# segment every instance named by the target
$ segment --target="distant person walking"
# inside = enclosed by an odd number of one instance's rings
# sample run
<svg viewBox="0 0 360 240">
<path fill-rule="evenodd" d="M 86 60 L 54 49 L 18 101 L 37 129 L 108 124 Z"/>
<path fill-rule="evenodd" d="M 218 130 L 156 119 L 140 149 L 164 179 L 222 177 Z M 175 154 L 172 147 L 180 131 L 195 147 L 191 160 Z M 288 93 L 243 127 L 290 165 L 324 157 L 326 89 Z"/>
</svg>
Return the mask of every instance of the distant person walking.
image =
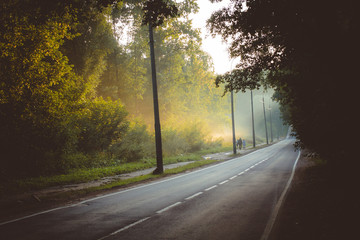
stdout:
<svg viewBox="0 0 360 240">
<path fill-rule="evenodd" d="M 238 139 L 236 144 L 240 151 L 242 148 L 242 144 L 243 142 L 241 138 Z"/>
<path fill-rule="evenodd" d="M 246 144 L 245 139 L 242 141 L 242 146 L 244 150 L 246 148 Z"/>
</svg>

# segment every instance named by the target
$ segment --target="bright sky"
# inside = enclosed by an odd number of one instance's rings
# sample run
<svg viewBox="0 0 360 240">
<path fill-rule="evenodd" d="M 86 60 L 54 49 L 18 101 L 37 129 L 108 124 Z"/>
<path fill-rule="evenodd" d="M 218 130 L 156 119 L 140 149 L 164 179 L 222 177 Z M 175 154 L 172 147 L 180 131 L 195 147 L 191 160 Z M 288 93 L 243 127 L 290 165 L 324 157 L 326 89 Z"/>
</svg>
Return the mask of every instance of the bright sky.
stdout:
<svg viewBox="0 0 360 240">
<path fill-rule="evenodd" d="M 202 34 L 201 34 L 203 41 L 202 49 L 208 53 L 209 53 L 213 60 L 215 71 L 218 74 L 222 74 L 234 68 L 236 64 L 234 60 L 233 63 L 230 58 L 228 53 L 227 46 L 223 41 L 219 35 L 214 38 L 210 35 L 209 31 L 206 27 L 206 20 L 210 17 L 213 12 L 225 6 L 229 6 L 230 0 L 225 0 L 219 3 L 211 3 L 210 0 L 197 0 L 200 9 L 198 13 L 189 15 L 193 21 L 193 27 L 201 29 Z"/>
</svg>

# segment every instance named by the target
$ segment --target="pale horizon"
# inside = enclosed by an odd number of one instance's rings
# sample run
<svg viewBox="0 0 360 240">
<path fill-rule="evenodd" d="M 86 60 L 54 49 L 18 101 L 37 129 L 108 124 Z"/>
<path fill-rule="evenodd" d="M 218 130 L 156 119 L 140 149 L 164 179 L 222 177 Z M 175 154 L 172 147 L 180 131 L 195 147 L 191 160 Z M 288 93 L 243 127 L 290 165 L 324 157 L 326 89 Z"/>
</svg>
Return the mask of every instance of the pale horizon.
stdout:
<svg viewBox="0 0 360 240">
<path fill-rule="evenodd" d="M 201 48 L 211 56 L 213 60 L 214 68 L 214 72 L 217 74 L 223 74 L 230 70 L 234 68 L 236 64 L 235 61 L 230 58 L 227 45 L 218 34 L 214 39 L 210 34 L 209 31 L 206 27 L 206 22 L 210 17 L 213 12 L 222 8 L 230 4 L 230 0 L 225 0 L 221 2 L 217 3 L 212 3 L 208 0 L 197 0 L 199 7 L 198 13 L 189 15 L 192 20 L 193 27 L 201 29 L 202 44 Z"/>
</svg>

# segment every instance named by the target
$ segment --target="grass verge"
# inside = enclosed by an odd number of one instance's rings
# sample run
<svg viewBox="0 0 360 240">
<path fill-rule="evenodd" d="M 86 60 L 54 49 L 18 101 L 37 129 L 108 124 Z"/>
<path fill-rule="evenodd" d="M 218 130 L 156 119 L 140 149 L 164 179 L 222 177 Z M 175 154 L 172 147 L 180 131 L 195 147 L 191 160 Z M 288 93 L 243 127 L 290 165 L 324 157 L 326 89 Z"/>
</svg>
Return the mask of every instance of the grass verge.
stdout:
<svg viewBox="0 0 360 240">
<path fill-rule="evenodd" d="M 5 194 L 14 194 L 43 189 L 51 187 L 72 184 L 74 184 L 98 180 L 104 177 L 112 176 L 147 169 L 156 166 L 156 159 L 144 159 L 137 162 L 123 163 L 119 165 L 99 168 L 85 169 L 75 169 L 69 173 L 51 176 L 42 176 L 31 178 L 9 181 L 0 183 L 0 197 Z M 165 157 L 163 161 L 164 165 L 182 162 L 195 161 L 202 165 L 202 156 L 208 154 L 212 153 L 228 151 L 229 147 L 217 147 L 219 148 L 206 149 L 193 153 L 183 154 L 176 156 Z M 190 163 L 189 167 L 194 166 Z"/>
<path fill-rule="evenodd" d="M 52 200 L 56 199 L 57 200 L 66 199 L 66 200 L 79 198 L 88 194 L 105 190 L 120 188 L 131 184 L 148 181 L 149 180 L 160 178 L 175 174 L 184 172 L 188 170 L 196 168 L 218 162 L 217 160 L 198 160 L 200 161 L 193 162 L 186 165 L 171 169 L 165 170 L 163 174 L 158 175 L 150 174 L 144 175 L 123 180 L 118 180 L 99 186 L 95 187 L 91 187 L 84 189 L 71 191 L 63 192 L 58 193 L 49 195 L 41 199 L 43 200 Z"/>
<path fill-rule="evenodd" d="M 69 204 L 70 202 L 78 200 L 82 198 L 87 198 L 99 194 L 103 194 L 112 190 L 113 189 L 115 190 L 138 183 L 142 183 L 153 180 L 169 176 L 173 174 L 184 172 L 188 170 L 218 162 L 215 160 L 200 160 L 180 167 L 167 170 L 162 174 L 158 175 L 149 174 L 123 180 L 118 180 L 110 183 L 95 187 L 83 188 L 85 189 L 67 191 L 48 194 L 41 196 L 36 196 L 35 199 L 33 195 L 23 198 L 22 196 L 19 200 L 10 199 L 10 201 L 4 200 L 0 201 L 0 211 L 2 214 L 0 217 L 0 222 L 31 214 L 38 211 L 44 210 L 65 204 Z"/>
<path fill-rule="evenodd" d="M 31 190 L 25 194 L 18 195 L 3 191 L 6 195 L 2 199 L 0 190 L 0 210 L 3 214 L 0 218 L 0 222 L 8 220 L 16 217 L 20 217 L 38 211 L 62 205 L 74 201 L 109 192 L 113 189 L 114 191 L 138 183 L 143 183 L 175 174 L 185 172 L 191 169 L 195 169 L 199 167 L 219 162 L 219 159 L 202 159 L 204 155 L 214 153 L 231 151 L 232 147 L 221 147 L 223 148 L 209 149 L 200 151 L 200 152 L 172 157 L 168 158 L 164 158 L 164 165 L 179 162 L 193 161 L 193 162 L 176 168 L 165 170 L 164 174 L 158 175 L 149 174 L 132 178 L 114 181 L 100 186 L 84 188 L 85 189 L 49 193 L 38 196 L 33 195 L 32 190 L 45 188 L 52 185 L 63 185 L 67 183 L 92 181 L 105 176 L 117 175 L 120 172 L 130 172 L 155 166 L 155 160 L 144 160 L 140 162 L 127 164 L 122 164 L 122 166 L 83 170 L 76 170 L 66 175 L 62 175 L 58 176 L 33 178 L 32 181 L 23 180 L 22 188 Z M 19 185 L 16 185 L 18 191 L 20 189 Z M 12 187 L 6 184 L 7 188 Z M 23 183 L 27 181 L 29 183 Z M 2 183 L 0 183 L 0 189 Z"/>
</svg>

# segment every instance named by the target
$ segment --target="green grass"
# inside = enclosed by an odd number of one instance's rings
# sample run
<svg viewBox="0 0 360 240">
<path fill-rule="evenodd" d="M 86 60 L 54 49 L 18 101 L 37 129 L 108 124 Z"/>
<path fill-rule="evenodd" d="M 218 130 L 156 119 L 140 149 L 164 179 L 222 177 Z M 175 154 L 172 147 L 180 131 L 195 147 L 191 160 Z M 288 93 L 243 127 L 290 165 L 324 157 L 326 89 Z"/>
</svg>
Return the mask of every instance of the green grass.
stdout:
<svg viewBox="0 0 360 240">
<path fill-rule="evenodd" d="M 199 154 L 202 156 L 208 154 L 210 154 L 222 152 L 227 152 L 232 151 L 232 145 L 227 145 L 229 146 L 215 147 L 217 148 L 204 149 L 196 153 Z"/>
<path fill-rule="evenodd" d="M 174 174 L 186 171 L 190 169 L 193 169 L 202 166 L 211 164 L 217 162 L 217 160 L 198 160 L 200 161 L 193 162 L 186 165 L 171 169 L 166 170 L 165 173 L 166 174 Z"/>
<path fill-rule="evenodd" d="M 215 160 L 199 160 L 199 161 L 191 163 L 190 163 L 186 165 L 171 169 L 165 170 L 163 174 L 156 175 L 152 174 L 149 174 L 136 177 L 123 180 L 120 180 L 112 182 L 111 183 L 96 187 L 92 187 L 88 189 L 88 191 L 97 190 L 110 189 L 115 187 L 119 187 L 133 183 L 151 179 L 162 177 L 183 172 L 188 170 L 191 169 L 210 164 L 211 164 L 217 161 Z"/>
<path fill-rule="evenodd" d="M 147 169 L 156 166 L 156 159 L 144 159 L 137 162 L 125 163 L 115 166 L 87 169 L 75 169 L 66 174 L 63 174 L 51 176 L 43 176 L 13 181 L 5 183 L 1 182 L 0 185 L 0 197 L 4 194 L 14 194 L 29 191 L 44 189 L 49 187 L 80 183 L 92 181 L 100 179 L 104 177 L 112 176 Z M 207 161 L 213 162 L 215 160 L 203 160 L 202 156 L 209 154 L 221 152 L 227 152 L 232 151 L 232 146 L 227 146 L 201 150 L 194 153 L 182 154 L 177 156 L 165 157 L 163 160 L 164 165 L 173 164 L 173 163 L 194 161 L 191 163 L 174 169 L 166 170 L 165 174 L 172 174 L 201 166 L 205 164 L 209 164 Z M 112 184 L 119 186 L 126 185 L 135 182 L 158 177 L 158 176 L 150 174 L 139 177 L 133 178 L 112 183 L 103 188 L 112 188 Z"/>
<path fill-rule="evenodd" d="M 154 163 L 150 161 L 143 161 L 141 162 L 131 163 L 127 163 L 116 166 L 88 169 L 78 169 L 66 174 L 51 176 L 31 178 L 23 180 L 19 180 L 14 183 L 15 190 L 35 190 L 58 185 L 62 185 L 78 183 L 90 181 L 99 179 L 108 176 L 112 176 L 150 168 L 154 166 Z"/>
<path fill-rule="evenodd" d="M 127 185 L 150 180 L 158 178 L 165 177 L 170 175 L 179 173 L 184 172 L 188 170 L 207 165 L 217 162 L 216 160 L 200 160 L 195 162 L 182 166 L 176 168 L 165 170 L 163 174 L 158 175 L 150 174 L 140 176 L 123 180 L 114 181 L 110 183 L 95 187 L 91 187 L 84 189 L 73 191 L 64 192 L 58 193 L 42 198 L 42 200 L 49 200 L 74 199 L 85 195 L 90 193 L 122 187 Z"/>
<path fill-rule="evenodd" d="M 50 187 L 64 185 L 73 184 L 91 181 L 100 179 L 104 177 L 112 176 L 137 171 L 147 169 L 156 166 L 156 159 L 145 159 L 137 162 L 127 163 L 123 163 L 117 166 L 112 166 L 99 168 L 85 169 L 75 169 L 66 174 L 63 174 L 51 176 L 43 176 L 18 180 L 6 183 L 0 183 L 0 196 L 5 193 L 8 194 L 23 192 L 25 191 L 38 190 Z M 197 164 L 203 164 L 201 156 L 212 153 L 228 151 L 230 147 L 217 147 L 217 148 L 202 150 L 198 152 L 194 153 L 182 154 L 177 156 L 165 157 L 163 160 L 164 165 L 173 164 L 173 163 L 193 161 L 196 162 L 185 166 L 192 167 L 197 167 Z"/>
</svg>

